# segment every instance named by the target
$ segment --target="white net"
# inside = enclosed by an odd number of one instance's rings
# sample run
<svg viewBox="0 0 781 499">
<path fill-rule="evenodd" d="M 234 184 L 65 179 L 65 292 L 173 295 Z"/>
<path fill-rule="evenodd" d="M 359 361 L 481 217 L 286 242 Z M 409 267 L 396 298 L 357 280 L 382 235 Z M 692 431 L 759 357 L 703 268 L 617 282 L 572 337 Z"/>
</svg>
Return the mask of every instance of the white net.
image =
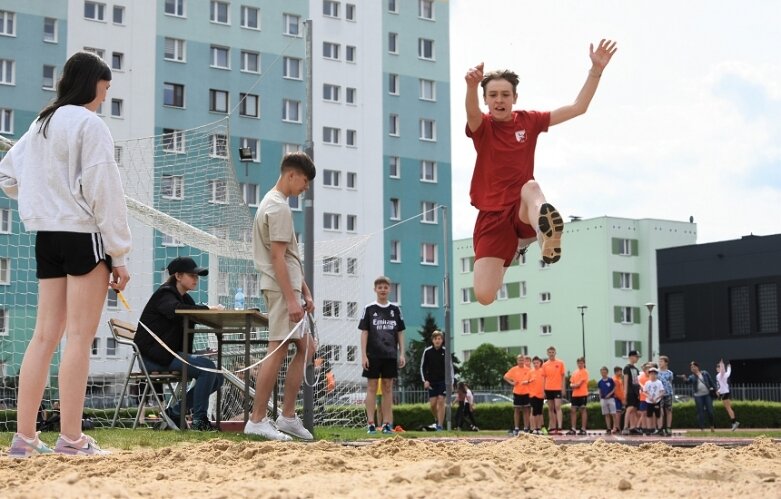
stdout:
<svg viewBox="0 0 781 499">
<path fill-rule="evenodd" d="M 162 135 L 116 142 L 116 157 L 123 179 L 135 245 L 128 264 L 132 280 L 125 294 L 132 310 L 126 310 L 116 295 L 110 292 L 92 352 L 86 402 L 87 412 L 95 424 L 108 424 L 118 402 L 123 409 L 121 422 L 132 422 L 142 387 L 131 384 L 130 391 L 121 396 L 131 350 L 116 343 L 104 323 L 114 317 L 135 325 L 150 294 L 168 277 L 164 267 L 175 256 L 189 256 L 210 269 L 209 275 L 191 295 L 197 303 L 221 304 L 232 309 L 236 292 L 242 290 L 247 308 L 265 309 L 251 257 L 251 230 L 255 204 L 261 199 L 260 183 L 239 183 L 231 156 L 228 118 L 190 130 L 165 130 Z M 369 234 L 315 243 L 315 291 L 319 345 L 315 373 L 315 424 L 359 425 L 363 422 L 360 344 L 357 324 L 365 299 L 364 260 Z M 0 255 L 0 278 L 14 266 L 14 285 L 0 286 L 0 364 L 3 376 L 0 386 L 0 408 L 15 408 L 19 365 L 34 327 L 37 296 L 33 239 L 11 215 L 6 228 L 13 241 Z M 227 375 L 222 394 L 222 419 L 243 419 L 245 372 Z M 229 345 L 224 348 L 223 368 L 234 372 L 246 366 L 242 345 Z M 58 398 L 57 368 L 60 352 L 56 352 L 43 406 L 50 409 Z M 216 338 L 196 334 L 196 350 L 216 349 Z M 250 365 L 264 357 L 265 347 L 252 346 Z M 0 195 L 0 209 L 16 210 L 15 203 Z M 266 338 L 267 331 L 254 331 L 255 337 Z M 257 369 L 249 371 L 252 388 Z M 281 395 L 285 377 L 279 376 L 279 391 Z M 327 301 L 317 301 L 318 295 L 329 297 Z M 12 424 L 14 417 L 11 413 L 5 418 Z M 141 420 L 154 421 L 150 414 Z"/>
</svg>

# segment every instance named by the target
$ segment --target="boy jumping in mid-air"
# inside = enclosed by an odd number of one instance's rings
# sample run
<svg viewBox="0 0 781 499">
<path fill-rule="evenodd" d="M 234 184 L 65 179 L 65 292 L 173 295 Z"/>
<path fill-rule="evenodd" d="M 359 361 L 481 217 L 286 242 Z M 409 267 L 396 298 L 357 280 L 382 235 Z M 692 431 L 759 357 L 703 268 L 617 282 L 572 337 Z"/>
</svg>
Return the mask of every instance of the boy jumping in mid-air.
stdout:
<svg viewBox="0 0 781 499">
<path fill-rule="evenodd" d="M 471 202 L 479 211 L 473 236 L 475 254 L 474 275 L 474 290 L 479 303 L 486 305 L 492 303 L 502 283 L 504 273 L 520 248 L 521 252 L 537 238 L 540 242 L 543 262 L 556 263 L 561 256 L 562 217 L 552 205 L 547 203 L 538 183 L 534 179 L 534 153 L 538 135 L 553 126 L 585 113 L 595 93 L 603 71 L 617 49 L 615 42 L 602 39 L 595 51 L 592 43 L 590 50 L 591 67 L 586 81 L 574 102 L 549 112 L 512 111 L 517 99 L 518 75 L 508 70 L 483 73 L 483 62 L 469 69 L 465 77 L 467 88 L 465 105 L 467 117 L 466 133 L 473 141 L 477 157 L 470 190 Z M 489 113 L 483 114 L 479 106 L 478 85 L 483 87 L 483 98 Z"/>
</svg>

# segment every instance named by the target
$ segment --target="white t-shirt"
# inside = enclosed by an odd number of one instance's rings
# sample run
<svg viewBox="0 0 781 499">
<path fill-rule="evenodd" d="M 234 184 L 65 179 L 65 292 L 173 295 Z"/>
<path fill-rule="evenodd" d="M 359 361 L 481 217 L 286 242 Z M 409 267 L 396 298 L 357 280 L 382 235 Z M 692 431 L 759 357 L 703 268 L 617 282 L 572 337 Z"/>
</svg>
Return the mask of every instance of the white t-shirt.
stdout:
<svg viewBox="0 0 781 499">
<path fill-rule="evenodd" d="M 657 403 L 661 400 L 664 391 L 662 382 L 658 379 L 653 381 L 649 380 L 644 384 L 643 390 L 646 395 L 646 403 Z"/>
</svg>

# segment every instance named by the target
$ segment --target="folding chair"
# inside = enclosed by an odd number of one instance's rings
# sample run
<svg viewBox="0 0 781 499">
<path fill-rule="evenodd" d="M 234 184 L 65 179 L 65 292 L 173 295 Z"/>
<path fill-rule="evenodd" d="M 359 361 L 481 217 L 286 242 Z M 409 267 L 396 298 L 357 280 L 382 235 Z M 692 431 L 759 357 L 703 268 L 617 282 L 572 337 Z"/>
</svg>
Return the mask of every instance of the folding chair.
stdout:
<svg viewBox="0 0 781 499">
<path fill-rule="evenodd" d="M 169 405 L 178 400 L 181 390 L 181 371 L 149 372 L 144 364 L 140 351 L 133 340 L 136 333 L 136 326 L 117 319 L 109 319 L 108 324 L 114 338 L 119 344 L 131 346 L 133 353 L 128 368 L 124 385 L 118 401 L 112 421 L 111 428 L 115 427 L 121 407 L 131 381 L 138 382 L 144 385 L 143 391 L 139 396 L 139 401 L 137 414 L 132 427 L 134 429 L 138 426 L 146 403 L 147 398 L 150 394 L 159 409 L 160 416 L 170 428 L 179 428 L 166 413 L 165 393 L 159 393 L 154 386 L 163 386 L 163 392 L 167 386 L 170 395 Z M 137 364 L 138 369 L 134 370 Z"/>
</svg>

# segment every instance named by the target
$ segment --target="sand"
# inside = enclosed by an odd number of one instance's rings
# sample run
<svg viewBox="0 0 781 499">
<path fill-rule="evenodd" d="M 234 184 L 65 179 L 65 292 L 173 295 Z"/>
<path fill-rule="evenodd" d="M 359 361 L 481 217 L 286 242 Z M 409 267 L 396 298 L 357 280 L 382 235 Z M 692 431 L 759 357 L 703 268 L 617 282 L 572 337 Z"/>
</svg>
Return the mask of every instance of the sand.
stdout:
<svg viewBox="0 0 781 499">
<path fill-rule="evenodd" d="M 287 498 L 350 498 L 447 498 L 543 497 L 549 494 L 569 498 L 640 498 L 651 497 L 698 498 L 731 497 L 771 499 L 781 497 L 781 445 L 766 439 L 758 439 L 748 446 L 728 449 L 707 443 L 695 448 L 675 448 L 663 443 L 648 443 L 635 447 L 598 440 L 592 444 L 558 445 L 547 437 L 521 436 L 517 438 L 475 444 L 464 441 L 436 442 L 395 437 L 360 447 L 327 442 L 301 443 L 208 441 L 152 450 L 116 451 L 112 456 L 91 458 L 48 456 L 16 461 L 0 457 L 0 497 L 21 498 L 119 498 L 132 497 Z"/>
</svg>

